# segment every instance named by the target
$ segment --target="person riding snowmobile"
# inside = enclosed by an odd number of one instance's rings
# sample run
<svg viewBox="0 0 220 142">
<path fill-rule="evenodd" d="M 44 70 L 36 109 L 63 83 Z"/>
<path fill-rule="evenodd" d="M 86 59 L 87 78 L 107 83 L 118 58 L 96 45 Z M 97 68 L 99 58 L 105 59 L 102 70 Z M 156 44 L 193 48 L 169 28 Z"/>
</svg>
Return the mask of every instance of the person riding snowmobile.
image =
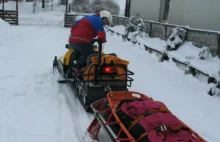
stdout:
<svg viewBox="0 0 220 142">
<path fill-rule="evenodd" d="M 72 68 L 78 68 L 79 66 L 83 66 L 86 62 L 87 57 L 93 53 L 94 52 L 92 44 L 94 38 L 97 37 L 103 39 L 101 43 L 107 42 L 106 40 L 106 36 L 104 28 L 105 25 L 111 25 L 112 21 L 112 14 L 108 11 L 102 11 L 100 12 L 90 16 L 86 16 L 81 19 L 76 21 L 72 24 L 70 37 L 69 38 L 69 42 L 70 46 L 74 51 L 71 56 L 70 58 L 70 62 L 66 75 L 67 78 L 71 78 L 72 74 Z M 74 63 L 75 60 L 78 60 L 77 64 Z"/>
</svg>

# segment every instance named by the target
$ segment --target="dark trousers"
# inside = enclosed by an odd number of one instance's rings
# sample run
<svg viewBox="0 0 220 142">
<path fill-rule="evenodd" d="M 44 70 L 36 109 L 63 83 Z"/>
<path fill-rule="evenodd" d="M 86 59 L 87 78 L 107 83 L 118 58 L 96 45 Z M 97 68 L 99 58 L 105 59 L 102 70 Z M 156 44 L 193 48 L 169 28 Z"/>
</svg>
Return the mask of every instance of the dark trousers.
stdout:
<svg viewBox="0 0 220 142">
<path fill-rule="evenodd" d="M 83 66 L 86 64 L 87 58 L 88 56 L 94 52 L 92 44 L 82 44 L 70 43 L 70 47 L 74 50 L 70 58 L 70 63 L 69 61 L 70 65 L 69 63 L 68 73 L 71 73 L 72 69 L 74 66 L 74 60 L 78 60 L 78 61 L 82 67 Z"/>
</svg>

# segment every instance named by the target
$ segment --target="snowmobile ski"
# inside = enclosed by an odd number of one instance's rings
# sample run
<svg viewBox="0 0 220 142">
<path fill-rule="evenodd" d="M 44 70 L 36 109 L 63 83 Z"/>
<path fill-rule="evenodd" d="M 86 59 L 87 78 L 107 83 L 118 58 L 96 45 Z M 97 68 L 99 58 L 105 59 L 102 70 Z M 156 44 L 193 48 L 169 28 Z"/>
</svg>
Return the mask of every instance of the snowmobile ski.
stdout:
<svg viewBox="0 0 220 142">
<path fill-rule="evenodd" d="M 58 80 L 58 83 L 72 83 L 74 80 L 75 79 L 66 78 Z"/>
</svg>

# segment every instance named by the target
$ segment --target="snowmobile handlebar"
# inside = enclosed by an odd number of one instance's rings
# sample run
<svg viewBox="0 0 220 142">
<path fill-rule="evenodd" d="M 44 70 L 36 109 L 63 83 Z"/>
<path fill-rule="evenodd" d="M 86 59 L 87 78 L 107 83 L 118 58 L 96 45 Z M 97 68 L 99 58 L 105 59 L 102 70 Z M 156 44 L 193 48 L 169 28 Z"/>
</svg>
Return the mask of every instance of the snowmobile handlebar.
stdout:
<svg viewBox="0 0 220 142">
<path fill-rule="evenodd" d="M 93 43 L 92 41 L 93 45 L 95 42 L 98 42 L 98 71 L 99 69 L 98 73 L 100 71 L 101 67 L 101 59 L 102 45 L 102 39 L 100 38 L 96 38 L 98 39 L 93 39 Z"/>
<path fill-rule="evenodd" d="M 103 39 L 101 38 L 97 38 L 92 40 L 94 41 L 91 43 L 95 44 L 93 43 L 98 42 L 98 64 L 97 68 L 96 77 L 99 76 L 99 75 L 101 71 L 101 64 L 102 50 L 102 43 Z"/>
</svg>

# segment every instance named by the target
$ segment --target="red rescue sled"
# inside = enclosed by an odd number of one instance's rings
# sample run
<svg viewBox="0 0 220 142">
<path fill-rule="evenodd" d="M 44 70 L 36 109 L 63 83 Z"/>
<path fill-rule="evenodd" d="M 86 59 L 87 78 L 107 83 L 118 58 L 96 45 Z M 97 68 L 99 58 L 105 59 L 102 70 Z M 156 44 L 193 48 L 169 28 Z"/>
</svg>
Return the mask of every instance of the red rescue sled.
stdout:
<svg viewBox="0 0 220 142">
<path fill-rule="evenodd" d="M 95 117 L 88 128 L 88 132 L 93 139 L 101 142 L 103 139 L 100 135 L 101 133 L 105 133 L 106 138 L 104 138 L 105 142 L 109 141 L 116 142 L 168 142 L 170 141 L 175 142 L 179 141 L 186 142 L 205 142 L 207 141 L 200 136 L 188 126 L 185 124 L 169 111 L 169 110 L 162 102 L 156 101 L 149 97 L 143 94 L 138 92 L 128 91 L 122 91 L 118 92 L 111 92 L 107 94 L 107 97 L 100 100 L 90 105 L 95 114 Z M 141 112 L 145 110 L 145 113 Z M 144 114 L 138 114 L 139 112 Z"/>
</svg>

